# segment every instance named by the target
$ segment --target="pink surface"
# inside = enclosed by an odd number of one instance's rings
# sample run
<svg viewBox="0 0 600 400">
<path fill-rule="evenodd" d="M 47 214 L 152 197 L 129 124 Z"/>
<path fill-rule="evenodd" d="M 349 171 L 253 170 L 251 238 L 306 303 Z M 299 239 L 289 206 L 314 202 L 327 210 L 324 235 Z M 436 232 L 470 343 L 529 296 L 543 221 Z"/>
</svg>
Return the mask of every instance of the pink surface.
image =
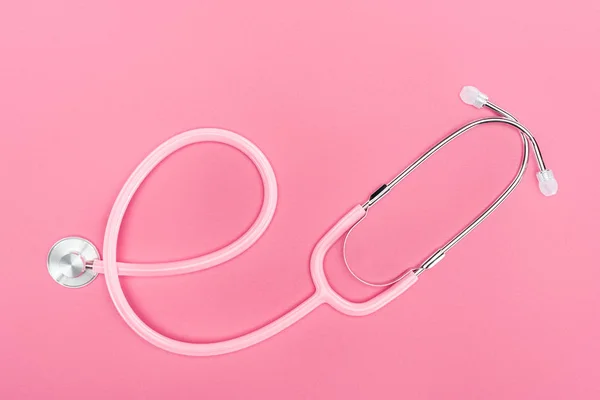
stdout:
<svg viewBox="0 0 600 400">
<path fill-rule="evenodd" d="M 294 4 L 287 2 L 116 2 L 36 1 L 4 3 L 0 9 L 0 123 L 0 212 L 4 274 L 0 282 L 0 398 L 234 398 L 587 399 L 599 397 L 600 275 L 597 259 L 600 190 L 594 161 L 600 142 L 596 120 L 600 95 L 600 4 L 595 1 L 553 2 L 401 2 L 311 1 Z M 274 166 L 279 188 L 278 210 L 265 235 L 248 252 L 223 266 L 199 273 L 163 278 L 123 278 L 124 291 L 136 312 L 155 330 L 182 340 L 205 342 L 228 339 L 253 330 L 298 305 L 313 292 L 308 259 L 317 241 L 339 218 L 452 129 L 487 113 L 462 105 L 457 95 L 463 84 L 475 84 L 532 130 L 561 186 L 557 197 L 544 198 L 537 189 L 533 159 L 521 185 L 507 202 L 406 293 L 373 315 L 354 319 L 323 306 L 271 340 L 228 356 L 188 358 L 167 353 L 138 338 L 119 317 L 101 278 L 82 290 L 68 290 L 51 281 L 44 263 L 49 246 L 64 235 L 84 235 L 101 248 L 107 215 L 126 178 L 147 154 L 173 134 L 197 127 L 216 126 L 239 132 L 259 146 Z M 449 145 L 374 208 L 349 243 L 349 257 L 358 274 L 373 281 L 390 278 L 421 261 L 491 201 L 517 170 L 520 137 L 508 127 L 483 127 Z M 201 255 L 229 243 L 249 227 L 259 211 L 262 197 L 259 174 L 243 155 L 217 144 L 188 146 L 158 168 L 136 194 L 120 235 L 120 261 L 165 261 Z M 343 267 L 339 242 L 325 258 L 327 276 L 335 289 L 352 301 L 364 301 L 376 293 L 354 281 Z"/>
</svg>

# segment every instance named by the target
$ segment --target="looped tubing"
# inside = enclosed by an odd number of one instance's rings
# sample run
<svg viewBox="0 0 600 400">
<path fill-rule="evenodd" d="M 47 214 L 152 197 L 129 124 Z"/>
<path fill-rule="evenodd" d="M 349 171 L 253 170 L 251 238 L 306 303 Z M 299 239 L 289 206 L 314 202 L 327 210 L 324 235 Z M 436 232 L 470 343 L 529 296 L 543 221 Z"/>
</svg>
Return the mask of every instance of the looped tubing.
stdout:
<svg viewBox="0 0 600 400">
<path fill-rule="evenodd" d="M 127 324 L 141 337 L 157 347 L 174 353 L 191 356 L 206 356 L 230 353 L 258 343 L 276 334 L 299 320 L 321 304 L 327 303 L 342 313 L 358 316 L 372 313 L 391 301 L 418 280 L 411 271 L 399 282 L 370 300 L 359 303 L 348 301 L 334 291 L 327 281 L 323 268 L 323 260 L 328 250 L 365 212 L 361 206 L 354 207 L 318 242 L 311 258 L 311 272 L 316 289 L 313 295 L 289 312 L 273 322 L 248 334 L 232 339 L 214 343 L 191 343 L 174 340 L 155 331 L 143 322 L 132 309 L 125 296 L 118 275 L 149 276 L 163 276 L 193 272 L 221 264 L 239 255 L 255 243 L 265 231 L 274 215 L 277 199 L 277 185 L 275 175 L 266 157 L 254 144 L 241 136 L 226 130 L 211 128 L 189 130 L 173 137 L 154 150 L 136 169 L 127 181 L 118 196 L 109 216 L 104 241 L 104 261 L 94 262 L 94 270 L 105 274 L 108 290 L 117 310 Z M 119 232 L 127 208 L 133 196 L 146 177 L 157 165 L 174 152 L 188 145 L 200 142 L 216 142 L 230 145 L 247 155 L 258 169 L 264 186 L 263 203 L 259 215 L 249 230 L 236 240 L 224 248 L 203 256 L 189 260 L 155 264 L 139 264 L 117 263 L 116 257 Z"/>
</svg>

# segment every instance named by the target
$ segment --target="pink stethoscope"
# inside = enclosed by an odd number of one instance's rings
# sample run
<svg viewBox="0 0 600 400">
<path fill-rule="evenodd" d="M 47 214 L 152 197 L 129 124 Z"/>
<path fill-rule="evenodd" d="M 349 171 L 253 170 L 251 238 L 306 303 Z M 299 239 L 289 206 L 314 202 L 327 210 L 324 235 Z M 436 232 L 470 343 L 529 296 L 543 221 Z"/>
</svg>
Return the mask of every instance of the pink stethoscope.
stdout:
<svg viewBox="0 0 600 400">
<path fill-rule="evenodd" d="M 546 168 L 537 143 L 529 131 L 507 112 L 490 102 L 486 96 L 473 87 L 465 87 L 461 92 L 462 101 L 479 108 L 486 107 L 497 113 L 498 117 L 480 119 L 467 124 L 444 138 L 392 180 L 375 191 L 364 204 L 355 206 L 334 225 L 320 240 L 314 248 L 310 261 L 311 274 L 315 287 L 314 293 L 302 303 L 275 321 L 250 333 L 228 340 L 212 343 L 190 343 L 176 340 L 158 333 L 141 320 L 128 303 L 120 283 L 119 276 L 164 276 L 184 274 L 206 269 L 222 264 L 241 254 L 255 243 L 266 230 L 275 213 L 277 198 L 277 183 L 272 167 L 263 153 L 252 143 L 240 135 L 221 129 L 195 129 L 176 135 L 155 149 L 136 169 L 124 185 L 114 204 L 107 223 L 103 247 L 104 259 L 100 260 L 98 251 L 89 241 L 76 237 L 63 238 L 51 248 L 47 263 L 50 274 L 55 281 L 66 287 L 81 287 L 87 285 L 100 273 L 104 274 L 110 295 L 120 315 L 137 334 L 155 346 L 170 352 L 191 356 L 209 356 L 235 352 L 268 339 L 296 322 L 322 304 L 328 304 L 338 311 L 351 316 L 363 316 L 375 312 L 400 295 L 417 281 L 420 274 L 442 260 L 446 253 L 496 209 L 514 189 L 523 176 L 529 157 L 528 141 L 533 148 L 540 170 L 537 174 L 540 189 L 545 196 L 555 195 L 558 187 L 552 171 Z M 436 251 L 417 268 L 409 270 L 390 282 L 374 283 L 360 278 L 346 265 L 352 274 L 363 283 L 373 286 L 387 286 L 386 290 L 369 300 L 362 302 L 349 301 L 333 290 L 324 273 L 324 257 L 329 250 L 344 234 L 348 234 L 367 215 L 367 211 L 419 165 L 453 139 L 476 126 L 489 123 L 503 123 L 514 127 L 520 132 L 523 144 L 521 165 L 513 180 L 494 202 L 466 227 Z M 239 150 L 252 160 L 259 172 L 264 186 L 262 207 L 256 221 L 242 236 L 226 247 L 200 257 L 183 261 L 153 264 L 119 263 L 116 258 L 118 237 L 123 217 L 134 194 L 151 171 L 168 156 L 185 146 L 201 142 L 216 142 L 229 145 Z"/>
</svg>

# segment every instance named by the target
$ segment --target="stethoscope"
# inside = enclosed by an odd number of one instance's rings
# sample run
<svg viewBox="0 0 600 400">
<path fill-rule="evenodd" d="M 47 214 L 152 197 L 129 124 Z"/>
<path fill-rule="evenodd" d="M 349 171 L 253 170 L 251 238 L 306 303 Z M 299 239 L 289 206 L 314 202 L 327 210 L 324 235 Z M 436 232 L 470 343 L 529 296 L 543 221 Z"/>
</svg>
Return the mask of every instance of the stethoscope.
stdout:
<svg viewBox="0 0 600 400">
<path fill-rule="evenodd" d="M 209 128 L 195 129 L 176 135 L 159 146 L 136 168 L 121 190 L 110 213 L 104 237 L 103 261 L 92 243 L 80 237 L 71 237 L 60 240 L 50 250 L 47 262 L 49 272 L 54 280 L 65 287 L 78 288 L 91 283 L 99 274 L 104 273 L 110 296 L 123 319 L 137 334 L 155 346 L 174 353 L 192 356 L 207 356 L 229 353 L 249 347 L 273 336 L 299 320 L 322 304 L 328 304 L 340 312 L 352 316 L 363 316 L 375 312 L 400 295 L 417 281 L 419 276 L 442 260 L 450 250 L 494 211 L 516 187 L 523 177 L 529 157 L 528 140 L 534 151 L 539 169 L 537 176 L 541 192 L 548 197 L 557 193 L 558 186 L 551 170 L 547 169 L 538 145 L 531 133 L 510 114 L 489 101 L 488 97 L 473 87 L 464 87 L 460 94 L 462 101 L 478 108 L 487 107 L 499 116 L 475 120 L 448 135 L 425 153 L 387 184 L 381 186 L 361 205 L 357 205 L 339 220 L 320 240 L 314 248 L 310 261 L 311 275 L 316 290 L 309 298 L 280 318 L 254 331 L 236 338 L 214 343 L 189 343 L 176 340 L 156 332 L 141 320 L 128 303 L 120 283 L 119 276 L 166 276 L 190 273 L 216 266 L 234 258 L 252 246 L 266 230 L 274 214 L 277 200 L 277 186 L 274 172 L 265 155 L 250 141 L 230 131 Z M 346 265 L 354 277 L 370 286 L 388 286 L 386 290 L 369 300 L 362 302 L 351 302 L 332 289 L 324 272 L 324 257 L 333 245 L 345 234 L 343 253 L 346 262 L 345 249 L 348 235 L 366 216 L 369 210 L 422 163 L 455 138 L 475 127 L 490 123 L 507 124 L 519 130 L 522 138 L 523 150 L 520 168 L 510 184 L 479 216 L 424 261 L 419 267 L 411 269 L 389 282 L 373 283 L 360 278 Z M 182 261 L 153 264 L 120 263 L 116 258 L 118 236 L 125 212 L 134 194 L 151 171 L 168 156 L 187 145 L 200 142 L 216 142 L 229 145 L 239 150 L 252 160 L 259 172 L 263 183 L 263 203 L 258 216 L 248 231 L 228 246 L 200 257 Z"/>
</svg>

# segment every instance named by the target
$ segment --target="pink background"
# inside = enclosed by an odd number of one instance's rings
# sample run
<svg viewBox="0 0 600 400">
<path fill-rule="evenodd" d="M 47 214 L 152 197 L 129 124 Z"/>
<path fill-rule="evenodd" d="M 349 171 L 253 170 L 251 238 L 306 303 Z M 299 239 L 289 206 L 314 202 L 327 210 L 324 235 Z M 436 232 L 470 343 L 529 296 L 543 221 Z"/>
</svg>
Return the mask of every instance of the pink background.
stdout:
<svg viewBox="0 0 600 400">
<path fill-rule="evenodd" d="M 588 399 L 600 397 L 598 226 L 600 222 L 598 172 L 591 162 L 598 159 L 598 102 L 600 98 L 600 3 L 596 1 L 312 1 L 165 1 L 5 1 L 0 8 L 0 203 L 2 274 L 0 281 L 0 398 L 218 398 Z M 307 261 L 314 245 L 336 220 L 455 127 L 490 114 L 464 106 L 456 95 L 464 83 L 478 86 L 532 129 L 560 183 L 559 195 L 546 200 L 537 190 L 532 160 L 523 182 L 507 202 L 403 296 L 372 316 L 352 319 L 324 306 L 275 338 L 235 354 L 211 358 L 189 358 L 166 353 L 144 342 L 125 325 L 112 305 L 102 278 L 82 290 L 68 290 L 51 281 L 44 262 L 50 245 L 65 235 L 84 235 L 101 248 L 105 221 L 116 195 L 135 166 L 157 145 L 176 133 L 196 127 L 216 126 L 236 131 L 256 143 L 273 163 L 281 194 L 275 219 L 263 238 L 244 255 L 216 269 L 179 277 L 122 280 L 134 309 L 155 329 L 183 340 L 210 341 L 233 337 L 258 327 L 289 310 L 313 292 Z M 459 139 L 421 168 L 375 209 L 350 242 L 349 258 L 361 275 L 370 279 L 390 278 L 421 260 L 449 238 L 504 188 L 515 172 L 520 155 L 518 134 L 506 127 L 484 127 Z M 261 202 L 260 178 L 248 159 L 219 144 L 188 147 L 166 161 L 142 187 L 125 219 L 119 258 L 132 261 L 172 260 L 198 255 L 228 243 L 250 225 Z M 328 256 L 326 269 L 337 290 L 353 300 L 372 296 L 343 269 L 339 244 Z"/>
</svg>

